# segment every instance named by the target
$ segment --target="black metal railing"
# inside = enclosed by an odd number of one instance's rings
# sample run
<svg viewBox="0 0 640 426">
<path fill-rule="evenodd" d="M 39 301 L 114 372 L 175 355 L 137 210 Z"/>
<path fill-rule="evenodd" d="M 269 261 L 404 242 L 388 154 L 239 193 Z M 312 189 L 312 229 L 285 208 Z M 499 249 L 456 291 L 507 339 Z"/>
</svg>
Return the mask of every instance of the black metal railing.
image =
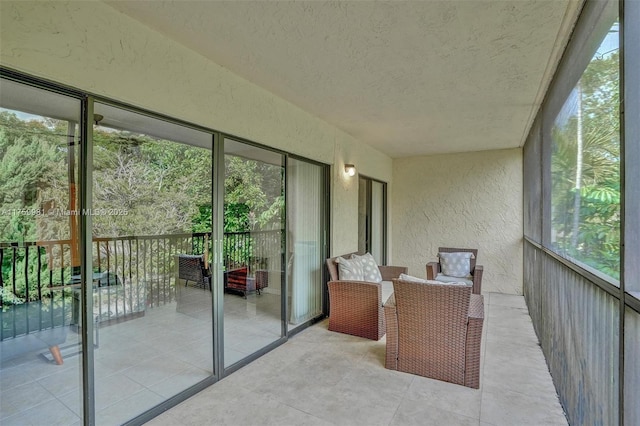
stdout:
<svg viewBox="0 0 640 426">
<path fill-rule="evenodd" d="M 239 232 L 231 233 L 225 233 L 223 243 L 223 261 L 226 269 L 233 269 L 247 265 L 252 272 L 258 269 L 266 269 L 268 260 L 274 256 L 282 253 L 284 245 L 284 232 L 278 230 L 274 231 Z"/>
<path fill-rule="evenodd" d="M 211 233 L 206 233 L 143 236 L 133 236 L 93 239 L 94 297 L 94 313 L 97 321 L 103 324 L 112 321 L 118 321 L 143 313 L 146 309 L 163 305 L 175 301 L 176 257 L 180 254 L 204 254 L 207 240 L 211 249 Z M 79 269 L 72 260 L 70 240 L 11 243 L 0 243 L 0 289 L 2 296 L 0 315 L 0 341 L 9 338 L 52 327 L 77 323 L 80 295 Z M 268 259 L 281 256 L 284 232 L 280 230 L 249 232 L 225 233 L 222 246 L 225 269 L 247 266 L 251 271 L 267 267 Z"/>
</svg>

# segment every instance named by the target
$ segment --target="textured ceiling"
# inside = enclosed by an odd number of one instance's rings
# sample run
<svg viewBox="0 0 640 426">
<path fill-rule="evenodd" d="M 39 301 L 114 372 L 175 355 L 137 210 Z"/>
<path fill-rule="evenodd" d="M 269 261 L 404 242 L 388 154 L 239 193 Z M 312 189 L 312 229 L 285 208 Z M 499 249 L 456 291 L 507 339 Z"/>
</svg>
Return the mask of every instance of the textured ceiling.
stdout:
<svg viewBox="0 0 640 426">
<path fill-rule="evenodd" d="M 393 157 L 506 148 L 521 146 L 575 18 L 580 2 L 576 0 L 374 1 L 108 1 L 111 6 L 303 109 Z"/>
</svg>

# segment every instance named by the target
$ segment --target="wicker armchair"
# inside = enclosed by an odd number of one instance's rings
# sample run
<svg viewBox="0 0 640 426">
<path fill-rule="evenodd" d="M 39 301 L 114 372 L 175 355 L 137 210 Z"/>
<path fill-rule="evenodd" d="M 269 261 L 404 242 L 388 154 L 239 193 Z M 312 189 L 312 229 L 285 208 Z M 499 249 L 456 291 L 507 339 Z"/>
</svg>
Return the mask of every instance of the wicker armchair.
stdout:
<svg viewBox="0 0 640 426">
<path fill-rule="evenodd" d="M 382 294 L 382 284 L 363 281 L 353 281 L 339 280 L 337 263 L 335 257 L 325 260 L 330 274 L 330 280 L 328 284 L 330 304 L 329 330 L 362 337 L 378 341 L 385 333 L 385 327 Z M 391 281 L 391 279 L 396 278 L 402 273 L 407 273 L 407 267 L 391 266 L 379 266 L 383 281 Z M 352 253 L 340 257 L 349 258 Z"/>
<path fill-rule="evenodd" d="M 384 305 L 386 321 L 386 368 L 396 370 L 462 385 L 473 388 L 479 388 L 480 355 L 481 339 L 484 316 L 483 296 L 472 294 L 469 286 L 415 283 L 393 279 L 394 293 Z"/>
<path fill-rule="evenodd" d="M 483 266 L 476 264 L 477 255 L 478 249 L 459 248 L 439 247 L 438 252 L 452 253 L 453 252 L 468 252 L 473 253 L 473 257 L 470 259 L 473 288 L 473 294 L 481 294 L 482 279 L 483 273 Z M 441 274 L 441 266 L 439 261 L 435 262 L 430 262 L 426 265 L 427 277 L 428 280 L 434 280 L 447 281 L 446 277 Z M 461 281 L 458 279 L 450 279 L 448 281 Z"/>
<path fill-rule="evenodd" d="M 189 285 L 189 281 L 192 281 L 191 286 L 211 290 L 210 280 L 204 263 L 204 259 L 203 255 L 193 255 L 181 254 L 177 256 L 178 258 L 178 279 L 185 280 L 185 286 Z"/>
</svg>

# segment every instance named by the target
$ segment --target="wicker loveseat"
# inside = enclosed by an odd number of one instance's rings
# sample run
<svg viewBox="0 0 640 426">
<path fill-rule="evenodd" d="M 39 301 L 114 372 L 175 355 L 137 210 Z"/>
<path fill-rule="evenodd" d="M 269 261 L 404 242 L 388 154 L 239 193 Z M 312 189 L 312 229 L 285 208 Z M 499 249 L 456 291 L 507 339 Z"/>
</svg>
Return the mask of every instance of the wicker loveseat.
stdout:
<svg viewBox="0 0 640 426">
<path fill-rule="evenodd" d="M 483 296 L 471 293 L 471 286 L 465 285 L 420 283 L 393 279 L 394 292 L 384 306 L 386 321 L 386 368 L 396 370 L 462 385 L 473 388 L 479 388 L 480 355 L 481 339 L 484 316 Z"/>
<path fill-rule="evenodd" d="M 330 304 L 329 330 L 358 336 L 378 341 L 385 333 L 385 327 L 383 305 L 383 301 L 393 290 L 391 280 L 406 272 L 408 268 L 400 266 L 378 266 L 383 279 L 383 283 L 378 283 L 363 281 L 356 281 L 340 280 L 336 260 L 340 256 L 348 260 L 353 253 L 326 259 L 326 263 L 330 276 L 328 284 Z"/>
</svg>

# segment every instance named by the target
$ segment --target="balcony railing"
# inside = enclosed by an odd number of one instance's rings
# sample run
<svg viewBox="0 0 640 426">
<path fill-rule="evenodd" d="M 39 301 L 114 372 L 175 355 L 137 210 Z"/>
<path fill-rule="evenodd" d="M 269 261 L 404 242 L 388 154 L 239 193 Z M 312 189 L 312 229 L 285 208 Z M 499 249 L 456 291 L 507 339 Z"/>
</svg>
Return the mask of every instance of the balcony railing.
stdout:
<svg viewBox="0 0 640 426">
<path fill-rule="evenodd" d="M 94 313 L 96 321 L 102 325 L 127 319 L 143 314 L 146 309 L 166 304 L 175 300 L 175 289 L 176 255 L 181 254 L 203 254 L 206 241 L 211 241 L 211 233 L 194 233 L 145 236 L 133 236 L 93 239 L 94 296 Z M 79 267 L 72 265 L 70 240 L 11 243 L 0 243 L 0 285 L 2 293 L 0 341 L 6 339 L 53 327 L 78 323 L 80 291 Z M 280 258 L 282 251 L 282 230 L 249 232 L 225 233 L 223 241 L 223 261 L 227 269 L 245 266 L 251 271 L 266 267 L 267 260 L 276 256 Z"/>
</svg>

